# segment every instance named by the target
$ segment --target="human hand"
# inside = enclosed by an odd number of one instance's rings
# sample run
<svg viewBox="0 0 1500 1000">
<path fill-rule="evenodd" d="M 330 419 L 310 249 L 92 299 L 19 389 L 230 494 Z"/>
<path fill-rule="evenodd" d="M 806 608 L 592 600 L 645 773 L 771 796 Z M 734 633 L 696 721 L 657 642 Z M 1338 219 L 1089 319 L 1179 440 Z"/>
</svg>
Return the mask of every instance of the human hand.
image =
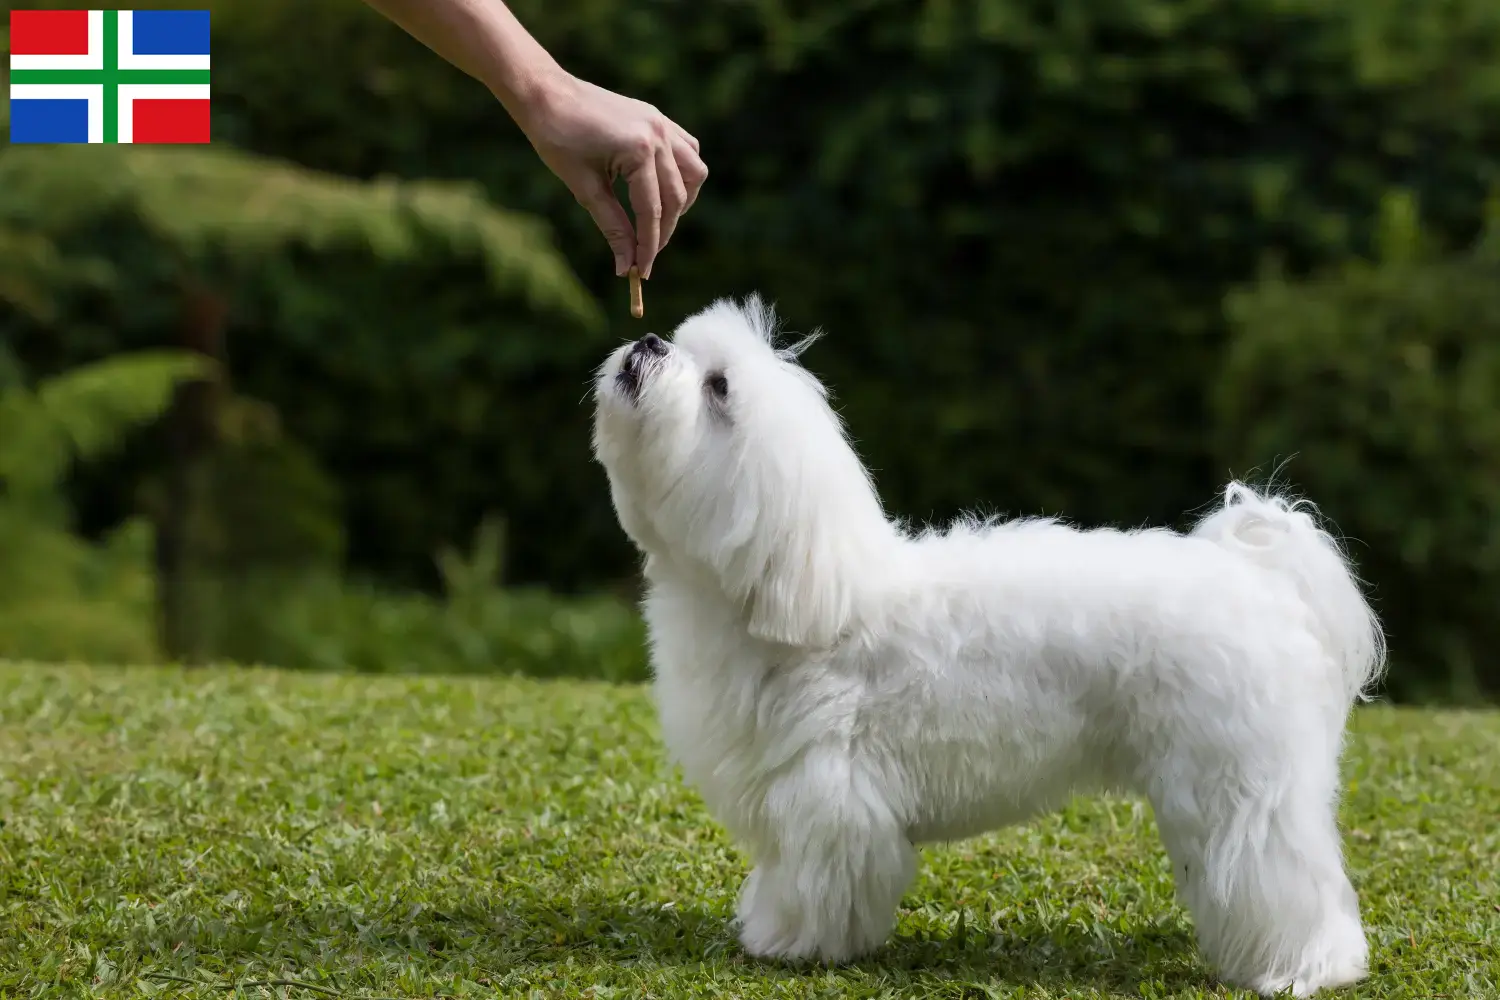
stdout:
<svg viewBox="0 0 1500 1000">
<path fill-rule="evenodd" d="M 568 75 L 555 85 L 544 89 L 517 120 L 543 161 L 559 177 L 594 220 L 613 252 L 617 275 L 624 275 L 633 264 L 648 279 L 655 259 L 671 237 L 680 218 L 694 202 L 709 172 L 699 155 L 699 141 L 651 105 L 612 92 Z M 626 179 L 635 225 L 613 192 L 613 180 L 621 175 Z"/>
</svg>

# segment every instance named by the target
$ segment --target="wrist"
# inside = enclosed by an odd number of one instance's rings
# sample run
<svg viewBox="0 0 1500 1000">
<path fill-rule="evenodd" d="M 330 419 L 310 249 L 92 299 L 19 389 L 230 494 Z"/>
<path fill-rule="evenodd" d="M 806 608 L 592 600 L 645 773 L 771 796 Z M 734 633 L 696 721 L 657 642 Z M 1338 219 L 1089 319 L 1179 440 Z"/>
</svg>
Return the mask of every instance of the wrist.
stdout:
<svg viewBox="0 0 1500 1000">
<path fill-rule="evenodd" d="M 519 64 L 505 61 L 484 81 L 495 97 L 524 131 L 530 133 L 537 123 L 545 121 L 571 90 L 575 82 L 574 78 L 543 52 L 540 57 Z"/>
</svg>

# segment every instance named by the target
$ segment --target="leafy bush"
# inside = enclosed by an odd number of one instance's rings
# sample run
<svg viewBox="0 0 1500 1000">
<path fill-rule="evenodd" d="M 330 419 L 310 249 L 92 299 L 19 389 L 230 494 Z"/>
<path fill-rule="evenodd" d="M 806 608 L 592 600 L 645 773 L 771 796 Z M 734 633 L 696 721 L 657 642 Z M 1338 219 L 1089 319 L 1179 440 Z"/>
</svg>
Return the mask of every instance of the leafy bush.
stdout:
<svg viewBox="0 0 1500 1000">
<path fill-rule="evenodd" d="M 216 505 L 234 529 L 198 549 L 204 563 L 193 577 L 195 626 L 205 647 L 219 659 L 336 671 L 444 673 L 505 672 L 632 681 L 646 677 L 644 633 L 630 604 L 616 598 L 560 599 L 540 590 L 502 588 L 502 524 L 493 521 L 482 528 L 471 556 L 445 549 L 438 559 L 447 591 L 443 599 L 346 583 L 294 547 L 317 549 L 336 527 L 325 520 L 256 527 L 267 508 L 308 514 L 327 507 L 326 499 L 264 502 L 263 490 L 318 492 L 326 487 L 319 473 L 283 441 L 219 451 L 210 470 Z M 207 374 L 200 358 L 178 353 L 123 355 L 26 387 L 0 341 L 0 593 L 0 659 L 141 663 L 159 660 L 157 587 L 153 578 L 153 530 L 144 518 L 129 519 L 95 545 L 75 536 L 60 485 L 72 462 L 97 459 L 122 442 L 127 431 L 161 415 L 177 383 Z M 235 553 L 238 531 L 257 539 L 254 559 Z M 238 514 L 236 505 L 247 492 L 263 501 Z"/>
<path fill-rule="evenodd" d="M 1170 522 L 1208 497 L 1219 481 L 1205 400 L 1225 336 L 1221 298 L 1274 254 L 1299 274 L 1369 247 L 1369 221 L 1388 186 L 1404 184 L 1421 194 L 1436 232 L 1459 241 L 1474 236 L 1483 195 L 1500 170 L 1500 8 L 1488 0 L 1075 0 L 967 0 L 897 4 L 837 0 L 816 4 L 517 0 L 516 12 L 573 72 L 659 105 L 701 139 L 713 175 L 649 285 L 648 326 L 659 331 L 714 297 L 760 289 L 780 302 L 792 323 L 830 329 L 808 362 L 829 377 L 896 514 L 940 518 L 977 503 L 1014 512 L 1060 511 L 1089 522 Z M 344 173 L 476 177 L 500 201 L 546 212 L 569 258 L 625 334 L 633 332 L 602 240 L 488 94 L 354 0 L 230 0 L 217 6 L 216 120 L 233 142 Z M 383 566 L 408 527 L 404 504 L 501 506 L 528 529 L 513 557 L 520 578 L 561 583 L 606 579 L 629 568 L 598 474 L 584 476 L 587 416 L 575 407 L 596 347 L 575 339 L 580 351 L 504 419 L 539 445 L 482 483 L 394 473 L 365 503 L 350 542 L 356 565 Z M 369 450 L 370 433 L 353 418 L 319 436 L 320 454 Z M 290 369 L 281 364 L 259 391 L 278 399 Z M 358 405 L 330 371 L 325 392 Z M 517 351 L 559 350 L 541 340 L 515 343 Z M 430 487 L 425 501 L 398 482 Z"/>
<path fill-rule="evenodd" d="M 895 514 L 937 519 L 974 504 L 1015 512 L 1061 511 L 1086 522 L 1171 522 L 1212 494 L 1226 453 L 1247 464 L 1305 447 L 1295 428 L 1218 447 L 1209 399 L 1229 333 L 1222 298 L 1276 259 L 1293 280 L 1373 249 L 1379 200 L 1395 185 L 1415 192 L 1436 241 L 1457 247 L 1477 235 L 1482 197 L 1500 175 L 1500 9 L 1492 0 L 930 0 L 908 4 L 837 0 L 816 4 L 514 0 L 518 14 L 572 71 L 661 106 L 701 139 L 713 176 L 648 288 L 649 327 L 660 331 L 713 297 L 761 288 L 796 324 L 824 323 L 832 334 L 808 359 L 830 381 Z M 294 250 L 242 282 L 229 340 L 256 346 L 228 358 L 238 388 L 277 407 L 288 430 L 339 483 L 352 566 L 380 580 L 438 583 L 428 554 L 491 509 L 504 510 L 518 530 L 510 560 L 517 581 L 590 586 L 630 572 L 633 556 L 614 523 L 602 477 L 587 459 L 586 375 L 610 341 L 610 329 L 494 301 L 480 267 L 437 240 L 421 266 L 390 272 L 357 248 Z M 632 333 L 603 241 L 485 90 L 444 64 L 357 0 L 222 0 L 215 4 L 215 136 L 246 149 L 353 177 L 473 178 L 498 202 L 544 214 L 596 301 L 615 303 L 616 333 Z M 79 233 L 79 243 L 136 267 L 121 296 L 71 291 L 52 325 L 0 311 L 38 370 L 54 371 L 128 343 L 149 344 L 178 320 L 153 256 L 111 225 Z M 127 475 L 102 475 L 79 490 L 92 527 L 119 519 Z M 1366 501 L 1413 509 L 1381 483 Z M 1343 483 L 1380 477 L 1351 465 Z"/>
<path fill-rule="evenodd" d="M 1236 332 L 1217 391 L 1224 457 L 1242 469 L 1277 455 L 1294 458 L 1286 471 L 1352 540 L 1351 550 L 1373 588 L 1390 636 L 1395 669 L 1389 682 L 1393 694 L 1409 698 L 1499 696 L 1500 594 L 1500 226 L 1471 252 L 1453 257 L 1434 256 L 1404 200 L 1393 200 L 1388 208 L 1384 258 L 1377 263 L 1357 261 L 1303 284 L 1272 277 L 1232 298 L 1229 313 Z"/>
<path fill-rule="evenodd" d="M 1368 247 L 1368 221 L 1387 187 L 1404 183 L 1421 194 L 1434 229 L 1453 240 L 1473 237 L 1481 197 L 1500 169 L 1500 8 L 1488 0 L 967 0 L 879 5 L 849 0 L 808 4 L 516 0 L 517 13 L 572 71 L 661 106 L 701 139 L 713 176 L 650 284 L 648 324 L 658 331 L 714 297 L 760 289 L 780 301 L 794 324 L 824 324 L 832 334 L 808 360 L 829 377 L 896 514 L 939 518 L 976 503 L 1016 512 L 1061 511 L 1090 522 L 1170 521 L 1201 502 L 1218 481 L 1205 398 L 1225 336 L 1221 297 L 1274 253 L 1298 274 Z M 470 271 L 445 267 L 393 286 L 389 275 L 352 263 L 267 278 L 266 305 L 238 319 L 258 348 L 232 361 L 244 391 L 273 402 L 344 488 L 353 565 L 391 580 L 428 577 L 431 550 L 499 506 L 521 525 L 512 559 L 519 579 L 571 586 L 627 574 L 633 558 L 612 521 L 601 476 L 588 464 L 585 376 L 609 342 L 608 333 L 558 330 L 474 303 Z M 544 213 L 588 286 L 625 333 L 632 331 L 604 243 L 491 97 L 357 0 L 223 0 L 215 4 L 215 139 L 341 174 L 478 179 L 496 201 Z"/>
<path fill-rule="evenodd" d="M 4 362 L 8 353 L 0 340 L 0 554 L 0 657 L 144 663 L 159 659 L 151 559 L 152 530 L 142 519 L 127 520 L 96 546 L 73 535 L 61 483 L 73 462 L 94 460 L 119 445 L 126 432 L 158 417 L 165 409 L 176 384 L 205 373 L 201 360 L 188 355 L 160 353 L 118 356 L 44 381 L 33 389 L 20 382 L 18 367 Z"/>
<path fill-rule="evenodd" d="M 390 496 L 380 480 L 399 468 L 406 513 L 439 526 L 415 537 L 452 537 L 463 513 L 423 504 L 424 483 L 407 478 L 412 467 L 427 466 L 431 482 L 481 480 L 495 464 L 534 445 L 490 416 L 504 405 L 525 406 L 524 389 L 497 399 L 514 348 L 500 332 L 535 326 L 530 338 L 567 340 L 598 326 L 598 311 L 535 220 L 493 207 L 469 185 L 384 180 L 362 183 L 231 150 L 18 147 L 0 150 L 0 228 L 44 244 L 56 265 L 25 282 L 28 308 L 0 315 L 0 330 L 36 370 L 54 371 L 118 349 L 168 342 L 225 359 L 240 396 L 201 393 L 175 407 L 169 425 L 128 474 L 112 468 L 91 483 L 113 499 L 86 527 L 106 526 L 137 510 L 135 486 L 145 473 L 160 473 L 152 487 L 169 655 L 208 659 L 205 600 L 214 581 L 186 579 L 207 562 L 224 575 L 252 571 L 307 550 L 283 529 L 301 524 L 335 540 L 335 560 L 343 554 L 343 524 L 326 527 L 333 494 L 355 507 L 365 495 Z M 322 465 L 300 439 L 321 445 L 320 422 L 344 422 L 361 410 L 375 449 L 325 450 L 337 474 L 364 467 L 343 490 L 321 488 Z M 276 354 L 267 341 L 286 347 L 281 392 L 265 405 L 256 372 Z M 246 413 L 278 440 L 272 449 L 226 440 Z M 326 365 L 344 388 L 363 386 L 357 401 L 327 397 L 317 377 Z M 312 486 L 278 488 L 267 460 Z M 360 525 L 360 512 L 335 504 L 330 516 Z M 449 433 L 454 423 L 488 430 L 476 438 Z M 407 379 L 415 343 L 423 378 Z"/>
<path fill-rule="evenodd" d="M 501 586 L 503 524 L 492 520 L 482 525 L 470 557 L 448 548 L 439 557 L 446 593 L 441 599 L 417 593 L 398 593 L 325 575 L 303 575 L 293 578 L 262 575 L 221 584 L 229 591 L 215 605 L 233 612 L 222 624 L 219 647 L 228 659 L 296 668 L 373 673 L 519 673 L 533 676 L 599 678 L 620 682 L 644 680 L 648 675 L 644 628 L 632 606 L 617 597 L 563 598 L 535 588 L 508 589 Z"/>
<path fill-rule="evenodd" d="M 541 677 L 568 676 L 626 682 L 644 680 L 648 674 L 643 625 L 630 605 L 610 597 L 562 598 L 540 589 L 494 590 L 472 605 L 461 609 L 436 597 L 412 592 L 396 592 L 326 577 L 300 580 L 290 589 L 279 582 L 243 589 L 245 596 L 261 595 L 261 602 L 241 605 L 257 609 L 256 623 L 240 636 L 252 641 L 259 655 L 225 657 L 247 663 L 268 663 L 288 668 L 370 673 L 515 673 Z"/>
<path fill-rule="evenodd" d="M 151 526 L 139 519 L 124 523 L 98 543 L 89 543 L 66 531 L 14 518 L 14 513 L 0 505 L 0 546 L 6 553 L 7 564 L 0 576 L 0 658 L 105 664 L 135 664 L 159 662 L 151 556 Z"/>
</svg>

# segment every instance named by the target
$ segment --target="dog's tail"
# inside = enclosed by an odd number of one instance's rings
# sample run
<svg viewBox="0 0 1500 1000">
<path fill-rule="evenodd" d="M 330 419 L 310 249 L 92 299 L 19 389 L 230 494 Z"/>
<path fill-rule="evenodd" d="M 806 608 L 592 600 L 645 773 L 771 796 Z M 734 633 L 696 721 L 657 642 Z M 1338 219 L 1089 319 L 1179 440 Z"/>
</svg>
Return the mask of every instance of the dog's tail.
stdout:
<svg viewBox="0 0 1500 1000">
<path fill-rule="evenodd" d="M 1204 517 L 1191 534 L 1212 541 L 1268 569 L 1290 578 L 1313 615 L 1324 646 L 1340 670 L 1340 679 L 1349 704 L 1365 698 L 1385 665 L 1385 639 L 1377 617 L 1366 600 L 1339 542 L 1320 525 L 1310 504 L 1258 491 L 1237 481 L 1227 487 L 1223 506 Z"/>
</svg>

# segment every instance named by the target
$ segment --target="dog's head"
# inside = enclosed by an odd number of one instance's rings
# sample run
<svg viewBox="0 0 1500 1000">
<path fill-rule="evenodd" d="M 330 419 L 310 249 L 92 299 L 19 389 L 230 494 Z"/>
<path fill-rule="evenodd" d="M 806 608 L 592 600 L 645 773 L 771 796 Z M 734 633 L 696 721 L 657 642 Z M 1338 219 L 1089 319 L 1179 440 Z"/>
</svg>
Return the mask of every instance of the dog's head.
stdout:
<svg viewBox="0 0 1500 1000">
<path fill-rule="evenodd" d="M 595 454 L 607 471 L 621 527 L 648 556 L 648 575 L 655 561 L 706 573 L 727 599 L 744 606 L 750 633 L 765 640 L 804 646 L 832 644 L 856 612 L 858 588 L 891 532 L 874 490 L 818 380 L 798 364 L 797 356 L 810 341 L 778 350 L 773 312 L 754 297 L 741 305 L 724 300 L 683 322 L 669 342 L 650 334 L 613 352 L 596 375 Z"/>
</svg>

